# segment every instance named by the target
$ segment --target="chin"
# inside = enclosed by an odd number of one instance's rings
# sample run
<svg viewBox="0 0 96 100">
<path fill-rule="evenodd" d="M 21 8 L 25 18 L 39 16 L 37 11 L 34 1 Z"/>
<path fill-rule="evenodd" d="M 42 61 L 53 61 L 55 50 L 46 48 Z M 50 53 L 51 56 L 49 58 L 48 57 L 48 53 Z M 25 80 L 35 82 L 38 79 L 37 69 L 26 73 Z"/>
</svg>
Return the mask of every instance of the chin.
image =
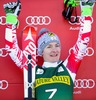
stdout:
<svg viewBox="0 0 96 100">
<path fill-rule="evenodd" d="M 59 61 L 59 59 L 55 60 L 51 60 L 50 62 L 54 63 Z"/>
</svg>

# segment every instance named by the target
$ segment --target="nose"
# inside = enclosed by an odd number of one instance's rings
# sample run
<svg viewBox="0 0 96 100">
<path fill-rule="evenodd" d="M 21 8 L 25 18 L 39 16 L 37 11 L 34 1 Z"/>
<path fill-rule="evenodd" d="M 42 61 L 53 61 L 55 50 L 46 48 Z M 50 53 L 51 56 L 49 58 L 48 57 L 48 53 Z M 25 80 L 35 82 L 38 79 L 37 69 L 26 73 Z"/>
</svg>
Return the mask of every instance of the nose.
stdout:
<svg viewBox="0 0 96 100">
<path fill-rule="evenodd" d="M 57 51 L 57 48 L 56 47 L 52 47 L 52 51 L 55 52 Z"/>
</svg>

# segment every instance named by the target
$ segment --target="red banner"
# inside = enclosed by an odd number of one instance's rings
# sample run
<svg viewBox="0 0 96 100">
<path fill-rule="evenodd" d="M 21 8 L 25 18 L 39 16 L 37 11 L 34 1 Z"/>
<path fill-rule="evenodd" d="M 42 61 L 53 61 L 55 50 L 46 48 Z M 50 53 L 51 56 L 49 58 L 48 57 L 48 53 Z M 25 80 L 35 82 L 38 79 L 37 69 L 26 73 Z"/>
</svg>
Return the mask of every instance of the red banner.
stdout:
<svg viewBox="0 0 96 100">
<path fill-rule="evenodd" d="M 21 49 L 22 44 L 21 37 L 21 33 L 23 29 L 26 25 L 32 25 L 36 27 L 37 27 L 37 31 L 38 31 L 43 27 L 47 28 L 58 35 L 61 41 L 62 47 L 62 52 L 61 59 L 63 59 L 64 60 L 68 55 L 72 46 L 74 45 L 77 39 L 78 34 L 80 26 L 80 22 L 76 23 L 73 24 L 63 19 L 62 12 L 64 8 L 63 0 L 21 0 L 22 6 L 21 12 L 18 18 L 19 18 L 20 23 L 19 27 L 17 31 L 17 34 L 18 42 Z M 0 3 L 1 7 L 0 5 L 0 100 L 23 100 L 24 95 L 23 85 L 23 74 L 21 70 L 17 67 L 7 54 L 5 46 L 5 19 L 6 21 L 5 13 L 3 8 L 3 4 L 15 0 L 1 0 Z M 92 33 L 90 39 L 89 47 L 87 49 L 86 54 L 81 64 L 77 74 L 76 80 L 74 86 L 74 100 L 96 100 L 96 60 L 95 62 L 96 56 L 96 38 L 95 27 L 96 19 L 95 21 L 96 16 L 95 11 L 96 7 L 94 7 L 93 18 L 94 19 L 92 25 Z M 77 10 L 78 20 L 80 17 L 80 8 L 78 5 Z M 39 64 L 43 63 L 42 62 L 42 60 L 40 60 Z M 73 15 L 73 19 L 75 18 Z"/>
</svg>

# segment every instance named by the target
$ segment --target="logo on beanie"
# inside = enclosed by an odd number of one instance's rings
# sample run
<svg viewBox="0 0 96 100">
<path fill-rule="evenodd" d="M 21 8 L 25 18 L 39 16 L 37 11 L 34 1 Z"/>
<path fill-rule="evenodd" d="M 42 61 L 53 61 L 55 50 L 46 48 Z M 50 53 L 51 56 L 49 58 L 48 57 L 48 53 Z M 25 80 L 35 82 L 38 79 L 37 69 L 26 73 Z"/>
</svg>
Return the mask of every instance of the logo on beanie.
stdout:
<svg viewBox="0 0 96 100">
<path fill-rule="evenodd" d="M 57 39 L 54 33 L 49 32 L 48 35 L 49 35 L 51 40 L 57 40 Z"/>
<path fill-rule="evenodd" d="M 51 36 L 55 36 L 55 34 L 50 32 L 48 32 L 48 35 Z"/>
</svg>

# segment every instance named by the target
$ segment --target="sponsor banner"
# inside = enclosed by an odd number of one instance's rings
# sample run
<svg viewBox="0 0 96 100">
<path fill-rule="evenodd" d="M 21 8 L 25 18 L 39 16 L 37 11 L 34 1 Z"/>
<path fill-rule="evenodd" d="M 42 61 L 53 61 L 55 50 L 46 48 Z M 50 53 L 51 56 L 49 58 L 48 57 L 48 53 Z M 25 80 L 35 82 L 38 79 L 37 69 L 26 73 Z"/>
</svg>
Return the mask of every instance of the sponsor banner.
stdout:
<svg viewBox="0 0 96 100">
<path fill-rule="evenodd" d="M 80 27 L 80 7 L 76 7 L 77 9 L 77 14 L 78 22 L 74 23 L 71 23 L 63 19 L 62 12 L 64 9 L 64 1 L 62 0 L 28 0 L 26 3 L 26 0 L 21 0 L 22 6 L 21 12 L 18 18 L 20 23 L 17 32 L 18 43 L 21 49 L 22 49 L 21 46 L 22 45 L 21 40 L 21 33 L 23 29 L 26 25 L 30 25 L 34 26 L 36 25 L 38 31 L 42 28 L 47 28 L 58 35 L 60 38 L 62 46 L 62 52 L 61 59 L 65 59 L 71 51 L 73 46 L 76 41 Z M 1 4 L 0 9 L 0 69 L 1 67 L 0 73 L 0 100 L 23 100 L 23 78 L 21 70 L 19 70 L 12 60 L 10 58 L 8 55 L 10 51 L 8 48 L 5 48 L 5 24 L 6 24 L 5 21 L 6 20 L 3 4 L 8 2 L 12 2 L 12 0 L 1 0 L 0 3 Z M 89 46 L 87 49 L 85 54 L 84 55 L 85 57 L 83 61 L 80 66 L 80 70 L 78 72 L 78 77 L 75 81 L 74 86 L 74 100 L 96 100 L 96 52 L 96 35 L 95 31 L 96 31 L 95 27 L 96 22 L 95 20 L 96 16 L 95 12 L 96 14 L 95 8 L 96 10 L 96 5 L 95 5 L 93 14 L 92 27 L 92 34 L 90 38 Z M 29 87 L 33 84 L 29 83 L 26 83 L 26 87 Z M 41 58 L 38 60 L 41 65 L 42 63 L 42 58 Z M 75 16 L 70 17 L 73 21 L 75 20 Z M 32 46 L 32 44 L 30 44 L 30 49 Z M 5 80 L 1 80 L 2 79 L 7 79 Z M 77 1 L 79 0 L 75 0 Z M 94 1 L 96 0 L 92 0 Z M 22 96 L 21 94 L 22 92 Z"/>
</svg>

